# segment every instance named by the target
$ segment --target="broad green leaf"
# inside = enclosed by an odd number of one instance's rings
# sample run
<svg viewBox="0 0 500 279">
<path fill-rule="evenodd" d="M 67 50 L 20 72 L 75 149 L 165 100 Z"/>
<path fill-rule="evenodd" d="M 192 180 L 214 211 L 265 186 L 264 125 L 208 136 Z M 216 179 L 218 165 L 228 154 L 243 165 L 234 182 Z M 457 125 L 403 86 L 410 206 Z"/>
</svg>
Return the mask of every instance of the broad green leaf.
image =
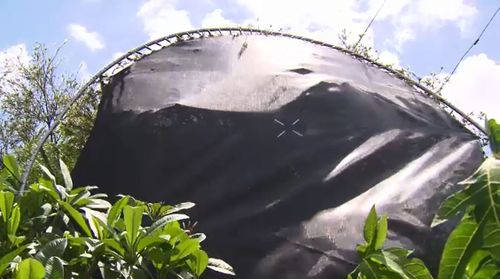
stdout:
<svg viewBox="0 0 500 279">
<path fill-rule="evenodd" d="M 427 268 L 422 260 L 416 258 L 412 258 L 402 266 L 407 276 L 412 279 L 431 279 L 433 278 L 430 272 Z"/>
<path fill-rule="evenodd" d="M 363 232 L 363 233 L 365 240 L 369 245 L 372 244 L 376 236 L 377 226 L 378 217 L 376 211 L 375 206 L 373 206 L 370 211 L 365 221 Z"/>
<path fill-rule="evenodd" d="M 487 129 L 489 134 L 490 144 L 491 149 L 494 156 L 498 159 L 500 159 L 500 124 L 495 121 L 494 119 L 489 119 L 491 120 L 487 120 Z"/>
<path fill-rule="evenodd" d="M 150 235 L 154 233 L 157 230 L 162 228 L 167 224 L 171 222 L 176 221 L 187 219 L 189 218 L 189 216 L 182 214 L 172 214 L 164 216 L 152 224 L 146 231 L 146 235 Z"/>
<path fill-rule="evenodd" d="M 170 238 L 170 236 L 165 237 L 153 236 L 145 236 L 147 237 L 142 237 L 139 241 L 137 245 L 137 249 L 136 249 L 139 254 L 143 250 L 151 246 L 158 245 L 162 243 L 168 242 L 168 241 Z"/>
<path fill-rule="evenodd" d="M 59 238 L 50 241 L 43 246 L 34 257 L 38 260 L 43 264 L 46 264 L 49 258 L 54 257 L 62 257 L 66 249 L 68 242 L 66 238 Z"/>
<path fill-rule="evenodd" d="M 47 262 L 45 266 L 45 270 L 46 274 L 45 275 L 45 279 L 63 279 L 65 278 L 64 273 L 64 262 L 58 257 L 50 257 Z"/>
<path fill-rule="evenodd" d="M 233 268 L 228 264 L 224 261 L 220 259 L 210 258 L 209 258 L 207 267 L 213 270 L 224 274 L 235 275 L 236 275 Z"/>
<path fill-rule="evenodd" d="M 24 260 L 18 265 L 18 269 L 15 276 L 16 279 L 40 279 L 44 278 L 45 274 L 45 270 L 43 264 L 38 261 L 32 258 L 28 258 Z"/>
<path fill-rule="evenodd" d="M 113 205 L 109 210 L 107 220 L 108 226 L 112 227 L 113 229 L 114 225 L 119 218 L 123 209 L 128 203 L 129 197 L 125 196 L 121 198 L 116 202 Z"/>
<path fill-rule="evenodd" d="M 205 270 L 208 264 L 208 255 L 202 250 L 198 249 L 192 253 L 187 261 L 187 264 L 194 273 L 199 277 Z"/>
<path fill-rule="evenodd" d="M 486 213 L 479 222 L 476 222 L 473 216 L 468 213 L 464 216 L 459 224 L 452 232 L 446 242 L 441 258 L 438 277 L 440 279 L 462 279 L 464 273 L 467 265 L 475 250 L 480 249 L 482 235 L 480 229 L 486 222 L 487 218 L 490 214 L 490 209 L 488 209 Z"/>
<path fill-rule="evenodd" d="M 4 223 L 7 223 L 8 220 L 11 215 L 11 212 L 14 201 L 14 194 L 11 192 L 6 192 L 2 191 L 1 193 L 0 191 L 0 209 Z"/>
<path fill-rule="evenodd" d="M 61 200 L 58 202 L 69 215 L 80 227 L 87 236 L 92 237 L 92 234 L 90 229 L 86 223 L 84 218 L 81 213 L 74 208 L 69 204 Z"/>
<path fill-rule="evenodd" d="M 401 277 L 405 279 L 409 279 L 409 278 L 405 273 L 402 266 L 401 267 L 401 262 L 403 262 L 407 260 L 405 259 L 399 259 L 396 255 L 394 258 L 394 255 L 387 252 L 381 251 L 379 252 L 375 252 L 369 255 L 368 258 L 369 259 L 374 262 L 385 267 L 401 276 Z"/>
<path fill-rule="evenodd" d="M 111 249 L 118 253 L 119 255 L 124 256 L 125 254 L 125 248 L 117 241 L 114 239 L 110 238 L 108 239 L 104 239 L 103 242 L 107 247 L 109 249 Z"/>
<path fill-rule="evenodd" d="M 489 264 L 484 266 L 479 270 L 469 279 L 494 279 L 499 278 L 500 274 L 500 268 L 497 266 L 493 264 Z"/>
<path fill-rule="evenodd" d="M 171 258 L 172 261 L 174 261 L 182 259 L 188 256 L 192 253 L 198 249 L 199 249 L 200 245 L 198 241 L 193 239 L 187 239 L 183 241 L 182 241 L 177 245 L 176 246 L 174 250 L 175 251 Z"/>
<path fill-rule="evenodd" d="M 489 250 L 491 254 L 495 260 L 500 261 L 500 223 L 491 218 L 486 221 L 485 226 L 483 230 L 483 244 L 482 248 Z"/>
<path fill-rule="evenodd" d="M 484 263 L 486 261 L 490 258 L 490 254 L 486 251 L 482 250 L 479 250 L 475 251 L 468 263 L 466 269 L 466 273 L 469 278 L 471 278 L 481 267 Z"/>
<path fill-rule="evenodd" d="M 2 276 L 2 275 L 13 259 L 24 251 L 28 246 L 29 245 L 24 245 L 4 255 L 0 258 L 0 276 Z"/>
<path fill-rule="evenodd" d="M 60 159 L 59 158 L 59 162 L 62 175 L 64 180 L 65 186 L 67 190 L 71 191 L 73 187 L 73 184 L 71 176 L 68 168 L 66 164 Z"/>
<path fill-rule="evenodd" d="M 487 204 L 491 206 L 494 218 L 499 222 L 500 210 L 500 161 L 493 158 L 487 158 L 476 172 L 472 176 L 459 183 L 467 186 L 464 190 L 460 191 L 446 199 L 440 207 L 433 223 L 438 223 L 442 220 L 452 217 L 461 212 L 465 212 L 465 210 L 468 206 L 478 204 Z"/>
<path fill-rule="evenodd" d="M 377 227 L 375 240 L 374 238 L 374 249 L 377 250 L 382 248 L 387 236 L 387 216 L 383 215 L 378 222 Z"/>
<path fill-rule="evenodd" d="M 142 220 L 143 208 L 139 206 L 140 207 L 136 207 L 128 206 L 128 205 L 123 208 L 124 217 L 126 232 L 126 236 L 128 241 L 131 246 L 135 244 L 135 240 L 137 239 L 139 231 L 139 228 L 142 222 Z"/>
<path fill-rule="evenodd" d="M 4 155 L 2 159 L 3 163 L 4 166 L 8 169 L 10 174 L 14 175 L 15 179 L 19 181 L 21 177 L 20 169 L 19 168 L 16 160 L 14 156 L 10 155 Z"/>
<path fill-rule="evenodd" d="M 21 215 L 19 206 L 15 206 L 13 210 L 12 211 L 10 218 L 8 222 L 8 229 L 7 227 L 8 234 L 13 235 L 15 235 L 19 226 Z"/>
</svg>

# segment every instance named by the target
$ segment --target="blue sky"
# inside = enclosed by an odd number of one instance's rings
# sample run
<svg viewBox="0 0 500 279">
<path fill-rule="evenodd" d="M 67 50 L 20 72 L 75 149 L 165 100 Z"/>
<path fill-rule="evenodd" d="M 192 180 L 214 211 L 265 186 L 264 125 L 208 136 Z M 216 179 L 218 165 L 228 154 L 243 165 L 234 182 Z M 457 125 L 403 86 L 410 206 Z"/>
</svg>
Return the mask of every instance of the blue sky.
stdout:
<svg viewBox="0 0 500 279">
<path fill-rule="evenodd" d="M 97 0 L 47 1 L 3 0 L 0 5 L 0 60 L 6 60 L 16 55 L 28 55 L 35 42 L 43 42 L 53 49 L 68 39 L 62 55 L 64 70 L 72 72 L 79 70 L 81 75 L 87 76 L 95 73 L 119 54 L 159 36 L 194 28 L 238 25 L 277 29 L 282 27 L 289 32 L 311 37 L 336 44 L 338 32 L 344 28 L 352 32 L 354 39 L 365 27 L 383 0 L 310 0 L 306 1 L 284 0 L 141 0 Z M 498 0 L 386 0 L 384 7 L 363 42 L 379 50 L 383 61 L 407 67 L 420 76 L 439 71 L 442 66 L 447 74 L 462 54 L 475 39 L 488 19 L 500 4 Z M 500 14 L 493 22 L 479 43 L 471 52 L 443 92 L 446 97 L 466 111 L 485 111 L 492 117 L 500 118 L 500 112 L 493 104 L 500 104 L 500 87 L 497 83 L 500 78 Z"/>
</svg>

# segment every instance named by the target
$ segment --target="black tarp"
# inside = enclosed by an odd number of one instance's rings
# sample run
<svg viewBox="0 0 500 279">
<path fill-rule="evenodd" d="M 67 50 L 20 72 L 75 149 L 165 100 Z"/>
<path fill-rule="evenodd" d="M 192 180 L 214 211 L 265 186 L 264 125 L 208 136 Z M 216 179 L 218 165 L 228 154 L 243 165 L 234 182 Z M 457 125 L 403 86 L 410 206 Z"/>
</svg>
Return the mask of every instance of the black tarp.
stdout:
<svg viewBox="0 0 500 279">
<path fill-rule="evenodd" d="M 188 213 L 198 224 L 195 229 L 208 235 L 203 246 L 211 256 L 224 259 L 232 265 L 240 278 L 341 278 L 354 268 L 357 260 L 355 246 L 362 241 L 362 226 L 369 209 L 375 204 L 378 211 L 389 215 L 389 239 L 385 245 L 410 247 L 432 267 L 437 265 L 444 240 L 449 232 L 449 224 L 430 229 L 434 212 L 445 197 L 459 188 L 454 184 L 472 173 L 482 159 L 481 147 L 475 137 L 439 107 L 435 101 L 386 72 L 334 49 L 295 39 L 257 35 L 208 38 L 177 43 L 147 56 L 115 76 L 104 90 L 95 126 L 74 171 L 76 184 L 97 185 L 108 194 L 128 194 L 147 201 L 162 201 L 171 204 L 190 200 L 198 205 Z M 212 273 L 207 276 L 223 277 Z"/>
</svg>

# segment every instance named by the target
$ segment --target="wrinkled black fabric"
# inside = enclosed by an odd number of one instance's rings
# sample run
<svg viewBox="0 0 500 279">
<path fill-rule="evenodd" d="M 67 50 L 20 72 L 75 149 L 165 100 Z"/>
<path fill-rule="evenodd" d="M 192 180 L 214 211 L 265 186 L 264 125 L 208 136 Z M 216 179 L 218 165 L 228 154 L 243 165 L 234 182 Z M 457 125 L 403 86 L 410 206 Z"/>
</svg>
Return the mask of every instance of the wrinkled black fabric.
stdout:
<svg viewBox="0 0 500 279">
<path fill-rule="evenodd" d="M 385 72 L 333 49 L 293 39 L 253 35 L 242 37 L 206 38 L 175 44 L 146 57 L 114 77 L 104 92 L 95 126 L 74 170 L 75 182 L 80 185 L 97 185 L 108 194 L 128 194 L 147 201 L 161 201 L 171 204 L 186 201 L 196 202 L 196 207 L 187 213 L 199 223 L 194 230 L 206 233 L 208 237 L 203 244 L 210 256 L 224 259 L 234 267 L 238 278 L 342 278 L 354 268 L 358 260 L 355 249 L 356 243 L 362 242 L 362 226 L 370 207 L 375 204 L 378 211 L 389 215 L 389 235 L 386 245 L 410 247 L 434 269 L 451 225 L 446 224 L 430 229 L 433 216 L 443 198 L 460 188 L 454 184 L 469 175 L 481 164 L 482 152 L 477 139 L 429 98 Z M 209 272 L 208 277 L 220 278 L 224 276 Z"/>
</svg>

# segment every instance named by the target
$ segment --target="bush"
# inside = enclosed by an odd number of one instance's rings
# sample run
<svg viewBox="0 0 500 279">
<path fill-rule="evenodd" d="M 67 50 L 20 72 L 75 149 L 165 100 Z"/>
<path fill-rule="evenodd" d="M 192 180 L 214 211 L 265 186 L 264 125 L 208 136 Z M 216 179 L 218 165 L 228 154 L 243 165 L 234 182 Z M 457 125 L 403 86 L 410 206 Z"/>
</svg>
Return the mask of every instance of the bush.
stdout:
<svg viewBox="0 0 500 279">
<path fill-rule="evenodd" d="M 127 196 L 122 196 L 112 206 L 107 200 L 107 195 L 93 192 L 98 188 L 93 186 L 74 188 L 68 169 L 64 163 L 59 161 L 64 184 L 59 185 L 54 176 L 45 167 L 41 167 L 46 176 L 41 177 L 24 192 L 19 191 L 20 172 L 14 157 L 4 156 L 3 161 L 4 167 L 0 172 L 0 277 L 30 278 L 90 278 L 100 273 L 103 278 L 199 278 L 207 267 L 223 273 L 234 274 L 231 267 L 222 260 L 209 258 L 206 252 L 201 249 L 201 242 L 205 239 L 205 235 L 201 233 L 194 234 L 183 228 L 180 222 L 190 217 L 180 212 L 195 206 L 189 202 L 171 206 L 160 203 L 146 203 Z"/>
</svg>

